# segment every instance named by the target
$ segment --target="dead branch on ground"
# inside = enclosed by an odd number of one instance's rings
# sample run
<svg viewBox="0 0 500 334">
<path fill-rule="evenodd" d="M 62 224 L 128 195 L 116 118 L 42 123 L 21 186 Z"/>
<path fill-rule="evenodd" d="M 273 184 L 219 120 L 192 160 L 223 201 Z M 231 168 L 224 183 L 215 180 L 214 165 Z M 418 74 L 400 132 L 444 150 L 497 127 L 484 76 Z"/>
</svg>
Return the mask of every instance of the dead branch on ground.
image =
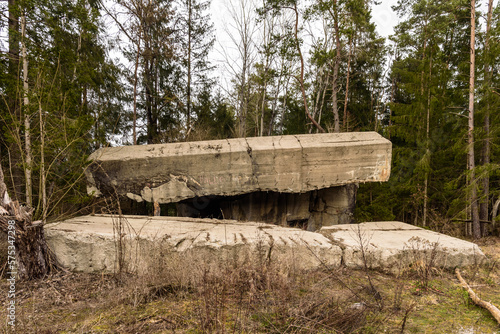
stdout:
<svg viewBox="0 0 500 334">
<path fill-rule="evenodd" d="M 493 316 L 497 321 L 500 325 L 500 310 L 495 306 L 489 302 L 486 302 L 479 298 L 462 277 L 458 268 L 456 268 L 455 272 L 462 286 L 468 293 L 470 297 L 475 304 L 488 310 Z"/>
</svg>

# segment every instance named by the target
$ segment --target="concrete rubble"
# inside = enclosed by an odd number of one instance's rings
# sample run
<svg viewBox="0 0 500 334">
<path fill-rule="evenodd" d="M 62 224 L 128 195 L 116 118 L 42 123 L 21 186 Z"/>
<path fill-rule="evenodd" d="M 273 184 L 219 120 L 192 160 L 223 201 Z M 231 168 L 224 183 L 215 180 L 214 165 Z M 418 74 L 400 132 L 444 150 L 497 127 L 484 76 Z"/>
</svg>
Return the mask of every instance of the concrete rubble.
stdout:
<svg viewBox="0 0 500 334">
<path fill-rule="evenodd" d="M 478 263 L 484 259 L 484 254 L 475 244 L 399 222 L 382 222 L 324 227 L 318 232 L 312 232 L 270 224 L 224 220 L 169 217 L 125 216 L 121 218 L 123 255 L 128 271 L 148 270 L 148 265 L 156 258 L 186 255 L 196 253 L 203 262 L 209 262 L 243 258 L 258 261 L 268 261 L 302 269 L 345 266 L 355 268 L 363 268 L 366 264 L 368 268 L 397 272 L 403 270 L 413 263 L 427 263 L 436 267 L 452 268 Z M 48 224 L 45 228 L 47 241 L 61 263 L 70 270 L 86 272 L 112 272 L 116 269 L 117 239 L 115 233 L 120 221 L 116 216 L 97 215 L 74 218 L 58 223 Z"/>
</svg>

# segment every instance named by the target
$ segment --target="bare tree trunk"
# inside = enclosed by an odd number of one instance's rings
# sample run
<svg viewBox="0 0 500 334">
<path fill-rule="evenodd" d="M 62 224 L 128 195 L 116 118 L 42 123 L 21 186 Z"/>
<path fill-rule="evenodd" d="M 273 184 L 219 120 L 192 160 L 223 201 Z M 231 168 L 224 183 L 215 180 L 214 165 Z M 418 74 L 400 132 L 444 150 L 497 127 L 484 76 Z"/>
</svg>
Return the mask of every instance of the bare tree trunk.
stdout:
<svg viewBox="0 0 500 334">
<path fill-rule="evenodd" d="M 279 133 L 282 134 L 283 134 L 285 113 L 286 111 L 288 100 L 289 89 L 290 81 L 290 77 L 287 76 L 286 80 L 285 78 L 284 96 L 283 103 L 282 114 L 280 118 L 280 126 L 279 124 L 280 129 Z"/>
<path fill-rule="evenodd" d="M 317 84 L 318 90 L 316 96 L 316 102 L 315 100 L 313 111 L 311 116 L 315 119 L 317 119 L 319 124 L 321 121 L 321 115 L 322 115 L 321 111 L 323 107 L 326 93 L 329 83 L 329 75 L 324 72 L 323 66 L 319 71 L 316 81 L 319 83 Z M 313 127 L 309 127 L 309 133 L 312 133 Z M 326 84 L 324 81 L 326 78 Z"/>
<path fill-rule="evenodd" d="M 188 47 L 187 54 L 188 52 L 187 69 L 187 92 L 186 111 L 187 115 L 186 120 L 186 134 L 190 132 L 191 122 L 191 96 L 192 66 L 191 62 L 192 54 L 192 23 L 192 0 L 188 0 L 188 30 Z"/>
<path fill-rule="evenodd" d="M 471 209 L 473 230 L 473 237 L 478 240 L 482 236 L 478 210 L 477 195 L 477 186 L 475 174 L 474 135 L 474 104 L 475 82 L 475 0 L 471 0 L 471 21 L 470 44 L 470 76 L 469 99 L 468 135 L 468 157 L 470 176 Z"/>
<path fill-rule="evenodd" d="M 226 52 L 226 48 L 223 47 L 227 63 L 227 68 L 233 76 L 237 87 L 235 103 L 237 104 L 237 135 L 240 137 L 246 137 L 247 133 L 247 118 L 249 115 L 249 104 L 250 88 L 248 82 L 251 75 L 256 54 L 254 49 L 256 26 L 256 17 L 252 14 L 256 13 L 255 1 L 250 0 L 239 0 L 235 1 L 227 1 L 226 5 L 231 21 L 224 29 L 231 41 L 238 54 L 238 60 L 234 59 L 228 55 L 234 51 Z M 238 64 L 233 67 L 232 63 Z M 238 65 L 241 60 L 241 66 Z"/>
<path fill-rule="evenodd" d="M 149 56 L 145 58 L 144 73 L 145 99 L 145 104 L 147 124 L 147 144 L 153 144 L 157 141 L 156 120 L 154 109 L 154 103 L 153 99 L 154 89 L 153 77 L 154 75 L 153 71 L 154 69 L 153 60 Z M 145 46 L 145 51 L 151 54 L 151 48 L 148 42 Z"/>
<path fill-rule="evenodd" d="M 333 16 L 334 20 L 334 25 L 336 45 L 336 55 L 335 59 L 333 76 L 332 89 L 332 104 L 334 119 L 334 132 L 339 134 L 340 130 L 340 122 L 337 101 L 338 71 L 339 73 L 340 60 L 341 56 L 340 51 L 341 46 L 340 41 L 340 32 L 338 22 L 338 7 L 337 9 L 338 4 L 337 0 L 334 0 Z"/>
<path fill-rule="evenodd" d="M 270 119 L 267 134 L 269 136 L 273 135 L 272 134 L 273 127 L 274 123 L 274 120 L 276 116 L 276 112 L 279 95 L 279 93 L 281 89 L 282 78 L 284 69 L 284 62 L 282 62 L 280 70 L 280 74 L 278 78 L 278 82 L 277 85 L 273 99 L 271 114 L 271 118 Z"/>
<path fill-rule="evenodd" d="M 138 74 L 139 60 L 140 54 L 140 38 L 137 44 L 137 52 L 135 61 L 134 78 L 134 93 L 133 100 L 134 98 L 133 107 L 133 144 L 137 146 L 137 96 Z"/>
<path fill-rule="evenodd" d="M 13 90 L 8 94 L 6 94 L 9 100 L 7 101 L 9 110 L 13 115 L 19 115 L 19 101 L 17 97 L 17 81 L 19 78 L 19 55 L 20 51 L 19 42 L 19 25 L 18 0 L 8 0 L 8 10 L 9 14 L 8 21 L 8 41 L 9 45 L 8 60 L 8 68 L 9 76 L 12 80 L 10 89 Z"/>
<path fill-rule="evenodd" d="M 262 99 L 260 117 L 260 123 L 259 132 L 258 136 L 262 137 L 264 132 L 264 121 L 266 101 L 266 97 L 268 81 L 268 71 L 270 59 L 270 56 L 268 52 L 265 52 L 264 75 L 261 95 Z M 268 21 L 264 20 L 263 25 L 263 43 L 265 44 L 269 43 L 268 37 L 271 33 L 267 33 L 267 22 Z"/>
<path fill-rule="evenodd" d="M 240 101 L 239 124 L 239 137 L 246 137 L 246 123 L 247 109 L 246 92 L 245 87 L 247 83 L 246 82 L 246 69 L 247 65 L 246 58 L 245 56 L 243 60 L 242 73 L 242 77 L 240 91 Z"/>
<path fill-rule="evenodd" d="M 25 147 L 25 173 L 26 195 L 26 202 L 28 207 L 32 207 L 32 161 L 31 138 L 30 118 L 29 107 L 29 101 L 28 94 L 29 90 L 28 81 L 28 70 L 27 49 L 25 40 L 26 34 L 26 17 L 24 14 L 21 18 L 21 44 L 22 48 L 23 70 L 23 94 L 24 116 Z"/>
<path fill-rule="evenodd" d="M 43 112 L 42 107 L 41 100 L 39 97 L 39 116 L 40 138 L 40 187 L 41 195 L 42 221 L 45 222 L 47 214 L 47 200 L 46 185 L 45 162 L 45 153 L 44 155 L 45 147 L 45 135 L 44 131 L 45 125 L 43 117 Z"/>
<path fill-rule="evenodd" d="M 428 207 L 427 209 L 428 187 L 428 173 L 426 170 L 424 177 L 424 193 L 422 219 L 422 226 L 427 226 L 427 213 Z M 429 114 L 429 104 L 430 100 L 428 95 L 427 102 L 427 108 L 424 107 L 424 89 L 425 69 L 426 68 L 422 67 L 420 81 L 421 79 L 420 89 L 421 103 L 422 111 L 426 111 L 428 117 Z M 428 28 L 427 16 L 425 19 L 423 47 L 422 52 L 422 58 L 421 60 L 424 64 L 426 54 L 427 44 L 427 26 Z M 429 120 L 427 117 L 426 127 L 427 131 L 426 132 L 426 154 L 428 154 L 427 149 L 428 151 L 428 125 L 429 127 L 428 120 Z M 430 86 L 430 83 L 427 85 Z M 429 79 L 430 81 L 430 74 Z"/>
<path fill-rule="evenodd" d="M 429 62 L 429 72 L 427 99 L 426 135 L 426 154 L 429 160 L 430 165 L 430 124 L 431 102 L 431 93 L 430 86 L 431 88 L 432 70 L 432 50 L 431 52 Z M 426 169 L 424 183 L 424 196 L 423 219 L 423 226 L 427 226 L 428 206 L 428 199 L 429 177 L 429 173 Z"/>
<path fill-rule="evenodd" d="M 299 42 L 298 35 L 298 31 L 299 13 L 297 8 L 297 4 L 295 2 L 295 6 L 291 9 L 293 9 L 295 13 L 295 23 L 294 38 L 299 56 L 300 60 L 301 68 L 299 80 L 305 111 L 307 117 L 318 130 L 322 132 L 326 132 L 321 126 L 311 115 L 309 111 L 306 94 L 305 95 L 304 78 L 304 61 Z"/>
<path fill-rule="evenodd" d="M 21 6 L 18 0 L 8 0 L 8 41 L 9 45 L 8 58 L 8 73 L 9 83 L 6 89 L 5 95 L 7 99 L 6 103 L 10 114 L 15 121 L 21 123 L 23 122 L 22 115 L 22 101 L 19 97 L 19 88 L 18 86 L 20 78 L 20 33 L 19 29 L 20 25 L 20 20 L 19 11 Z M 24 176 L 24 169 L 21 163 L 24 159 L 22 149 L 20 145 L 22 141 L 18 133 L 15 142 L 9 145 L 9 158 L 12 162 L 10 169 L 10 176 L 13 186 L 13 197 L 17 200 L 21 200 L 25 195 L 25 191 L 22 182 L 15 182 L 15 180 L 22 180 Z M 5 140 L 6 133 L 0 130 L 0 140 Z"/>
<path fill-rule="evenodd" d="M 345 131 L 348 131 L 347 118 L 347 114 L 348 96 L 349 90 L 350 70 L 351 63 L 352 49 L 353 38 L 351 35 L 349 46 L 349 50 L 348 59 L 346 85 L 344 101 L 343 120 L 343 127 Z"/>
<path fill-rule="evenodd" d="M 330 80 L 329 76 L 326 77 L 326 82 L 324 87 L 321 99 L 321 103 L 319 107 L 319 114 L 317 120 L 318 118 L 318 123 L 321 123 L 322 115 L 322 113 L 326 98 L 327 88 L 329 84 L 329 80 Z"/>
<path fill-rule="evenodd" d="M 493 0 L 489 0 L 488 6 L 487 21 L 485 47 L 485 73 L 486 95 L 486 102 L 484 120 L 484 131 L 485 135 L 484 144 L 482 152 L 482 162 L 485 167 L 490 163 L 491 148 L 490 137 L 490 94 L 492 74 L 490 63 L 490 39 L 491 25 L 493 6 Z M 479 215 L 481 220 L 487 221 L 489 217 L 489 173 L 487 170 L 481 179 L 482 189 L 482 199 L 480 200 Z"/>
<path fill-rule="evenodd" d="M 266 82 L 263 88 L 262 95 L 262 101 L 261 110 L 260 121 L 259 136 L 261 137 L 263 136 L 264 128 L 264 123 L 265 109 L 266 103 L 265 105 L 266 100 L 267 82 Z"/>
</svg>

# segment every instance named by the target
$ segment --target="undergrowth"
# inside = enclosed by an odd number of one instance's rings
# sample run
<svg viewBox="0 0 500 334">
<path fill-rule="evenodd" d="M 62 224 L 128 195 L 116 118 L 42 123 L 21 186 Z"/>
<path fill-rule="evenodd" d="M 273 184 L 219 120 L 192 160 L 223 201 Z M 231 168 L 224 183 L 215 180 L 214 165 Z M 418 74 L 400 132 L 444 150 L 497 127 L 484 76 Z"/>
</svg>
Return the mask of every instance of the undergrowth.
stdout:
<svg viewBox="0 0 500 334">
<path fill-rule="evenodd" d="M 417 269 L 396 275 L 383 273 L 368 269 L 354 270 L 343 267 L 302 271 L 277 263 L 227 257 L 224 261 L 208 263 L 197 257 L 170 257 L 165 253 L 161 259 L 154 258 L 147 272 L 140 275 L 72 274 L 59 274 L 38 282 L 19 283 L 17 329 L 19 333 L 378 333 L 458 332 L 470 325 L 477 333 L 493 332 L 498 329 L 487 313 L 473 305 L 460 287 L 456 284 L 452 273 L 443 270 Z M 499 303 L 499 268 L 491 262 L 464 270 L 464 274 L 473 286 L 478 287 L 495 303 Z M 1 332 L 8 332 L 3 322 Z"/>
<path fill-rule="evenodd" d="M 324 265 L 314 270 L 300 270 L 290 264 L 274 261 L 265 252 L 255 257 L 237 257 L 224 250 L 219 250 L 220 256 L 210 258 L 193 252 L 171 253 L 158 251 L 144 263 L 137 264 L 143 269 L 140 274 L 80 274 L 60 273 L 37 282 L 18 282 L 16 300 L 18 304 L 16 331 L 20 333 L 383 333 L 459 333 L 461 328 L 472 328 L 472 333 L 493 333 L 499 329 L 487 312 L 474 305 L 457 283 L 453 273 L 436 267 L 438 245 L 424 245 L 417 238 L 408 244 L 408 253 L 413 260 L 396 274 L 388 274 L 370 269 L 373 258 L 368 237 L 358 232 L 362 264 L 359 270 Z M 500 272 L 495 255 L 488 262 L 476 264 L 462 271 L 471 286 L 496 305 L 500 305 Z M 492 254 L 499 254 L 500 240 L 496 238 L 483 247 Z M 3 320 L 0 324 L 0 333 L 8 333 Z M 0 301 L 5 306 L 7 301 L 6 294 L 2 294 Z M 2 291 L 6 291 L 7 282 L 2 281 Z"/>
</svg>

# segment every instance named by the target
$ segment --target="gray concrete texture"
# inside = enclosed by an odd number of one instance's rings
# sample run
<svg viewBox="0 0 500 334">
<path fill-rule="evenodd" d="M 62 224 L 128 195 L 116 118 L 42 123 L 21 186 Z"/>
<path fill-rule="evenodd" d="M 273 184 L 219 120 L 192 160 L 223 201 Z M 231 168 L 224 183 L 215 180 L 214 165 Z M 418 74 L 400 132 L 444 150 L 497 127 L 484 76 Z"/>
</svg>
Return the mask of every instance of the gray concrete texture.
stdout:
<svg viewBox="0 0 500 334">
<path fill-rule="evenodd" d="M 410 264 L 416 264 L 420 266 L 432 266 L 451 269 L 481 263 L 485 258 L 484 254 L 476 244 L 443 234 L 421 228 L 416 226 L 395 221 L 387 221 L 383 222 L 371 222 L 358 224 L 329 226 L 323 227 L 319 232 L 330 240 L 343 248 L 343 261 L 350 267 L 366 267 L 397 272 L 406 270 Z"/>
<path fill-rule="evenodd" d="M 368 268 L 397 272 L 408 269 L 411 264 L 419 263 L 445 268 L 451 268 L 475 264 L 484 260 L 484 255 L 476 244 L 399 222 L 382 222 L 331 226 L 322 228 L 318 233 L 270 224 L 225 220 L 167 217 L 123 216 L 96 215 L 74 218 L 61 222 L 46 225 L 45 231 L 47 242 L 60 262 L 70 270 L 86 272 L 112 272 L 116 270 L 117 248 L 116 228 L 121 221 L 122 227 L 123 258 L 129 271 L 138 272 L 150 270 L 154 259 L 195 255 L 204 262 L 213 262 L 225 259 L 249 259 L 255 261 L 270 261 L 299 269 L 308 269 L 326 266 L 337 267 L 342 264 L 352 268 Z"/>
<path fill-rule="evenodd" d="M 86 171 L 89 194 L 126 196 L 137 201 L 165 203 L 178 202 L 190 198 L 214 195 L 219 196 L 231 196 L 261 191 L 272 191 L 282 193 L 304 193 L 310 191 L 355 183 L 387 181 L 390 175 L 391 161 L 391 142 L 374 132 L 297 135 L 266 137 L 240 138 L 223 140 L 103 148 L 93 153 L 90 158 L 93 162 Z"/>
<path fill-rule="evenodd" d="M 205 217 L 230 219 L 240 221 L 263 222 L 272 223 L 278 225 L 305 228 L 309 231 L 315 231 L 324 226 L 354 223 L 354 214 L 357 185 L 352 184 L 340 186 L 301 193 L 256 192 L 235 196 L 188 199 L 177 204 L 177 216 L 196 218 Z"/>
</svg>

